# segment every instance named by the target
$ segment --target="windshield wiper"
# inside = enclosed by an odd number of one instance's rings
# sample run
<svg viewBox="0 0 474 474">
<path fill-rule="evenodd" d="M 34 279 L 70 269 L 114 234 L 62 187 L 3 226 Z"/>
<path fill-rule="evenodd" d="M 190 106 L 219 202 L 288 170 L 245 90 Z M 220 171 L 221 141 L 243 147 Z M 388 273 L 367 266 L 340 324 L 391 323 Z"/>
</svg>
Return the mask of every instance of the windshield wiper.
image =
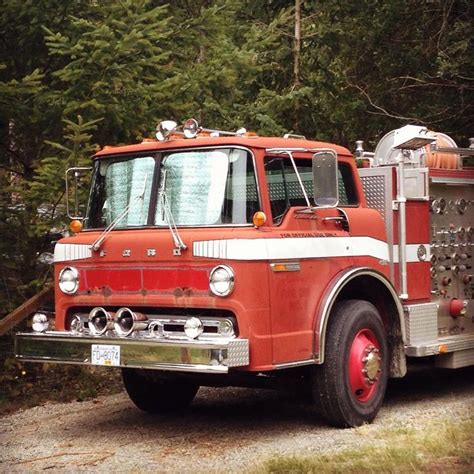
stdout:
<svg viewBox="0 0 474 474">
<path fill-rule="evenodd" d="M 144 200 L 148 175 L 145 175 L 143 184 L 143 188 L 140 194 L 139 194 L 132 200 L 129 203 L 119 215 L 106 227 L 102 233 L 94 242 L 91 246 L 91 250 L 98 251 L 107 237 L 110 232 L 117 226 L 122 219 L 128 215 L 133 204 L 134 204 L 139 200 Z"/>
<path fill-rule="evenodd" d="M 167 170 L 162 170 L 163 177 L 161 187 L 158 194 L 161 206 L 162 213 L 162 217 L 167 223 L 171 233 L 175 247 L 172 254 L 176 256 L 181 255 L 182 250 L 185 250 L 187 247 L 184 243 L 179 234 L 177 228 L 171 209 L 169 205 L 167 196 L 165 191 L 166 181 L 166 176 Z"/>
</svg>

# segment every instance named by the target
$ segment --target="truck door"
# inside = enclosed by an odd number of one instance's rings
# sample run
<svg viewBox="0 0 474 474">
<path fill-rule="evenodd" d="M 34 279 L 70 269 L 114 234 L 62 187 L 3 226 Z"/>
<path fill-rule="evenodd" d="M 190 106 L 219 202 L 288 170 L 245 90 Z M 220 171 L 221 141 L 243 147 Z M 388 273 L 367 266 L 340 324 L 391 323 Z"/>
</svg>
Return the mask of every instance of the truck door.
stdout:
<svg viewBox="0 0 474 474">
<path fill-rule="evenodd" d="M 283 364 L 311 359 L 313 350 L 313 320 L 317 305 L 322 293 L 333 275 L 350 265 L 352 260 L 345 253 L 344 239 L 339 238 L 349 236 L 347 222 L 342 219 L 343 213 L 336 208 L 304 213 L 300 212 L 306 203 L 303 193 L 292 164 L 289 158 L 267 157 L 265 161 L 265 172 L 273 224 L 271 240 L 268 244 L 269 252 L 269 275 L 271 318 L 274 364 Z M 340 204 L 345 205 L 355 205 L 357 201 L 354 185 L 350 186 L 351 177 L 342 163 L 339 170 L 339 184 Z M 307 194 L 312 205 L 313 190 L 312 159 L 294 159 Z M 274 243 L 275 252 L 271 252 Z"/>
</svg>

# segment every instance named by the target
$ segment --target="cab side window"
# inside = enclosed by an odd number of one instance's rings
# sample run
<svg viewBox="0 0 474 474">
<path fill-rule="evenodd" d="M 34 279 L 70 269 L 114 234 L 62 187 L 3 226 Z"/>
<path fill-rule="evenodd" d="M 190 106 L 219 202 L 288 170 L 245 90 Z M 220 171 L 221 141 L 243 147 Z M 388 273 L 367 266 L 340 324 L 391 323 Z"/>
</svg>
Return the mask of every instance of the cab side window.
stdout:
<svg viewBox="0 0 474 474">
<path fill-rule="evenodd" d="M 289 198 L 283 159 L 279 158 L 272 158 L 265 161 L 265 170 L 266 178 L 269 194 L 273 223 L 277 225 L 279 224 L 290 206 Z"/>
<path fill-rule="evenodd" d="M 352 172 L 352 167 L 346 163 L 339 162 L 338 167 L 338 174 L 339 196 L 339 206 L 354 206 L 358 205 L 358 197 L 356 191 L 355 184 Z"/>
<path fill-rule="evenodd" d="M 272 157 L 265 158 L 265 171 L 270 200 L 273 222 L 276 226 L 280 224 L 285 214 L 290 207 L 301 206 L 307 206 L 306 201 L 290 158 Z M 338 169 L 339 181 L 339 206 L 357 205 L 358 201 L 355 189 L 355 186 L 350 165 L 343 163 L 339 163 Z M 313 191 L 312 164 L 310 159 L 295 159 L 295 163 L 306 193 L 309 199 L 310 205 L 314 206 Z"/>
</svg>

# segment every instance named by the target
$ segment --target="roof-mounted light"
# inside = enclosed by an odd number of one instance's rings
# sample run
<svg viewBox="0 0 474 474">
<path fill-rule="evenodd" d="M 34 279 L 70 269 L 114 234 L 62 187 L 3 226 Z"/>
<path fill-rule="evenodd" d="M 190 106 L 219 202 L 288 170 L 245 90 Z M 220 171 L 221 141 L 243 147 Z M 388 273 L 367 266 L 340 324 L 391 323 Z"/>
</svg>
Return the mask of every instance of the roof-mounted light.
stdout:
<svg viewBox="0 0 474 474">
<path fill-rule="evenodd" d="M 176 131 L 177 127 L 177 123 L 173 121 L 169 120 L 167 120 L 159 123 L 156 129 L 156 138 L 160 141 L 165 141 L 172 133 Z"/>
<path fill-rule="evenodd" d="M 196 119 L 190 118 L 184 122 L 183 128 L 184 136 L 187 138 L 195 138 L 197 135 L 201 130 L 201 128 L 198 123 Z"/>
<path fill-rule="evenodd" d="M 186 138 L 195 138 L 201 131 L 208 135 L 214 137 L 218 137 L 222 135 L 243 137 L 247 134 L 247 130 L 241 126 L 236 132 L 204 128 L 200 126 L 196 119 L 190 118 L 184 122 L 183 127 L 183 133 Z"/>
<path fill-rule="evenodd" d="M 163 121 L 159 123 L 156 129 L 156 138 L 160 141 L 164 141 L 168 139 L 173 135 L 180 135 L 186 138 L 194 138 L 201 133 L 212 137 L 227 136 L 250 137 L 254 137 L 257 135 L 253 133 L 248 133 L 246 129 L 242 127 L 235 131 L 236 132 L 211 129 L 208 129 L 201 127 L 196 119 L 191 118 L 186 120 L 182 126 L 178 126 L 176 122 L 169 120 Z"/>
</svg>

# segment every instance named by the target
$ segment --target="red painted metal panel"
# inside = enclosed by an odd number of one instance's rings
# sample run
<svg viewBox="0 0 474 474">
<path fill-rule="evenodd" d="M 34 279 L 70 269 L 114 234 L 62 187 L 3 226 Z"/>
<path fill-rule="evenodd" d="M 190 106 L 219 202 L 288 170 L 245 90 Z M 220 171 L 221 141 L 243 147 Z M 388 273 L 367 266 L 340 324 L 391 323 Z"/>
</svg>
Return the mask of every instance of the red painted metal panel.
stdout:
<svg viewBox="0 0 474 474">
<path fill-rule="evenodd" d="M 406 206 L 406 240 L 407 244 L 424 243 L 430 243 L 430 230 L 429 207 L 429 203 L 426 201 L 407 201 Z"/>
<path fill-rule="evenodd" d="M 409 299 L 407 303 L 415 301 L 420 302 L 420 300 L 428 301 L 431 296 L 430 271 L 430 262 L 407 263 L 407 283 Z"/>
<path fill-rule="evenodd" d="M 113 268 L 103 268 L 99 267 L 94 269 L 89 269 L 81 271 L 80 288 L 81 292 L 98 288 L 107 287 L 116 292 L 147 291 L 173 290 L 177 288 L 192 288 L 205 291 L 209 289 L 208 278 L 208 273 L 207 269 L 203 269 L 197 270 L 185 267 L 160 269 L 154 268 L 142 268 L 130 269 L 121 267 Z"/>
<path fill-rule="evenodd" d="M 142 275 L 140 269 L 114 268 L 99 268 L 95 269 L 89 269 L 83 272 L 85 275 L 85 283 L 88 289 L 107 287 L 116 292 L 125 292 L 140 291 L 142 287 Z"/>
<path fill-rule="evenodd" d="M 208 271 L 205 269 L 196 270 L 191 268 L 182 267 L 180 268 L 148 269 L 148 268 L 143 269 L 143 281 L 144 289 L 148 291 L 171 290 L 178 288 L 190 288 L 205 291 L 209 289 L 208 276 Z"/>
</svg>

